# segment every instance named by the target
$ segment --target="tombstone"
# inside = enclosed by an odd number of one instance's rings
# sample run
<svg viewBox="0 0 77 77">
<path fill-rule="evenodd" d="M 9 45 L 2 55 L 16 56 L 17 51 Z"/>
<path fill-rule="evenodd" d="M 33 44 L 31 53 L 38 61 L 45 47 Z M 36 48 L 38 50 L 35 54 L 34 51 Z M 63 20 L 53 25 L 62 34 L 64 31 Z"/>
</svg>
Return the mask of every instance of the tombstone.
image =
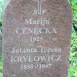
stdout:
<svg viewBox="0 0 77 77">
<path fill-rule="evenodd" d="M 71 37 L 72 23 L 72 15 L 71 8 L 67 0 L 11 0 L 7 6 L 4 12 L 3 23 L 3 44 L 2 48 L 3 52 L 3 77 L 67 77 L 68 73 L 69 57 L 70 41 Z"/>
</svg>

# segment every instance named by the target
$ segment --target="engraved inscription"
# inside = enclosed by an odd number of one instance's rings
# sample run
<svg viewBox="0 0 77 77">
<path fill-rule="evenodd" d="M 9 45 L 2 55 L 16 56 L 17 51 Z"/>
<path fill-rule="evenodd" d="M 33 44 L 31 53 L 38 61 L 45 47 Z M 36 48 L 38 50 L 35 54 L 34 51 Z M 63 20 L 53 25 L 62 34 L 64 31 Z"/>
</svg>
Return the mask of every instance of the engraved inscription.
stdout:
<svg viewBox="0 0 77 77">
<path fill-rule="evenodd" d="M 46 13 L 46 10 L 43 10 L 42 7 L 42 2 L 45 2 L 47 0 L 35 0 L 33 1 L 37 2 L 38 6 L 37 4 L 38 9 L 34 10 L 34 14 L 41 14 L 39 15 L 44 14 Z"/>
<path fill-rule="evenodd" d="M 54 28 L 48 29 L 50 28 L 43 27 L 45 28 L 17 28 L 16 31 L 17 34 L 36 34 L 34 35 L 42 34 L 46 34 L 57 33 L 57 30 Z"/>
<path fill-rule="evenodd" d="M 29 19 L 25 19 L 25 24 L 30 24 L 37 25 L 35 24 L 40 25 L 48 25 L 49 24 L 49 20 L 45 18 L 40 18 L 42 19 L 35 20 L 31 18 Z"/>
<path fill-rule="evenodd" d="M 62 49 L 59 47 L 54 46 L 56 47 L 38 47 L 38 49 L 35 45 L 35 47 L 26 47 L 25 45 L 25 48 L 20 47 L 22 46 L 18 47 L 16 47 L 16 46 L 12 48 L 10 53 L 13 55 L 10 57 L 10 62 L 13 63 L 20 63 L 20 68 L 21 70 L 36 69 L 36 68 L 41 69 L 50 69 L 51 66 L 53 66 L 53 62 L 58 62 L 62 61 L 62 54 L 61 56 Z M 28 41 L 34 44 L 36 42 L 44 42 L 42 41 L 47 39 L 43 37 L 43 35 L 49 35 L 50 38 L 50 35 L 58 34 L 57 30 L 58 29 L 54 27 L 56 26 L 52 27 L 52 25 L 49 24 L 53 22 L 51 21 L 50 23 L 50 19 L 46 17 L 43 17 L 40 15 L 42 15 L 46 13 L 46 9 L 41 8 L 43 7 L 42 4 L 47 0 L 34 0 L 35 3 L 37 3 L 37 9 L 34 10 L 32 14 L 36 14 L 40 16 L 41 17 L 33 18 L 34 17 L 29 18 L 25 18 L 24 21 L 24 25 L 23 29 L 21 25 L 21 27 L 16 27 L 14 30 L 16 34 L 20 36 L 21 34 L 21 36 L 25 35 L 26 36 L 30 34 L 31 35 L 28 40 L 30 40 Z M 57 41 L 57 37 L 51 37 L 52 41 Z M 37 55 L 30 55 L 32 54 L 36 54 Z M 38 54 L 39 52 L 40 54 L 39 56 Z M 40 35 L 41 35 L 41 36 L 37 36 Z M 49 27 L 50 25 L 51 27 Z M 35 27 L 32 27 L 33 26 Z M 39 27 L 40 26 L 42 27 Z"/>
</svg>

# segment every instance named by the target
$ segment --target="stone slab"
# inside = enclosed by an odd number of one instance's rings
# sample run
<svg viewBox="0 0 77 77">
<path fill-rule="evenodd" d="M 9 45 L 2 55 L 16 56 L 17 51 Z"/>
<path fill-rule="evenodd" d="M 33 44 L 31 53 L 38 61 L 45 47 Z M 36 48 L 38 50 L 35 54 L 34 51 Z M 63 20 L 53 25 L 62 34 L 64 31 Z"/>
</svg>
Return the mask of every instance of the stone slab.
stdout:
<svg viewBox="0 0 77 77">
<path fill-rule="evenodd" d="M 67 0 L 11 0 L 8 4 L 4 12 L 3 25 L 3 44 L 2 48 L 3 56 L 3 77 L 67 77 L 68 73 L 69 56 L 70 42 L 71 38 L 72 20 L 72 15 L 71 8 Z"/>
</svg>

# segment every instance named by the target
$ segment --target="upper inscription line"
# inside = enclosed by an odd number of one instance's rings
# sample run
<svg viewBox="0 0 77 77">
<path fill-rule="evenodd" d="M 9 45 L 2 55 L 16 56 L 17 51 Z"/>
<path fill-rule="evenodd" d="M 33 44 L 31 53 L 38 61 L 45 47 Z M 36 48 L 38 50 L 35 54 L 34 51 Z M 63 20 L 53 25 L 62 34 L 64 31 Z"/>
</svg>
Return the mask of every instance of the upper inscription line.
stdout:
<svg viewBox="0 0 77 77">
<path fill-rule="evenodd" d="M 35 13 L 40 14 L 40 15 L 45 13 L 46 11 L 47 10 L 43 10 L 42 7 L 42 2 L 47 1 L 45 0 L 35 0 L 33 1 L 37 2 L 38 6 L 37 4 L 38 8 L 37 10 L 34 10 Z"/>
</svg>

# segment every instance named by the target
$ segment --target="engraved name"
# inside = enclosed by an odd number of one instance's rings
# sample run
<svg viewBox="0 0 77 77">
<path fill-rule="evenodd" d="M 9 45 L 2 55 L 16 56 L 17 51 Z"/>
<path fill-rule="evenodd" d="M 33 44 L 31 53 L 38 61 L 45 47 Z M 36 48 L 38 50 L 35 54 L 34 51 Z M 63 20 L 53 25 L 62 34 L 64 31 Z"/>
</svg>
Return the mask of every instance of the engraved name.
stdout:
<svg viewBox="0 0 77 77">
<path fill-rule="evenodd" d="M 22 53 L 20 54 L 27 53 L 37 53 L 35 52 L 48 53 L 55 52 L 56 53 L 57 52 L 58 53 L 62 51 L 62 49 L 60 48 L 55 47 L 53 48 L 45 47 L 47 48 L 41 47 L 43 48 L 18 48 L 14 47 L 11 52 L 11 53 L 15 54 L 13 53 L 17 54 Z"/>
<path fill-rule="evenodd" d="M 17 28 L 16 31 L 17 34 L 48 34 L 53 33 L 57 33 L 57 30 L 54 28 Z"/>
<path fill-rule="evenodd" d="M 45 25 L 49 24 L 49 20 L 45 18 L 38 19 L 36 20 L 31 18 L 29 19 L 25 19 L 25 24 L 29 24 L 38 25 Z"/>
<path fill-rule="evenodd" d="M 61 61 L 61 55 L 47 55 L 45 56 L 11 56 L 11 61 L 12 63 L 17 62 L 37 62 L 42 61 L 40 62 L 47 61 L 45 62 L 49 61 L 47 62 L 54 61 Z"/>
</svg>

